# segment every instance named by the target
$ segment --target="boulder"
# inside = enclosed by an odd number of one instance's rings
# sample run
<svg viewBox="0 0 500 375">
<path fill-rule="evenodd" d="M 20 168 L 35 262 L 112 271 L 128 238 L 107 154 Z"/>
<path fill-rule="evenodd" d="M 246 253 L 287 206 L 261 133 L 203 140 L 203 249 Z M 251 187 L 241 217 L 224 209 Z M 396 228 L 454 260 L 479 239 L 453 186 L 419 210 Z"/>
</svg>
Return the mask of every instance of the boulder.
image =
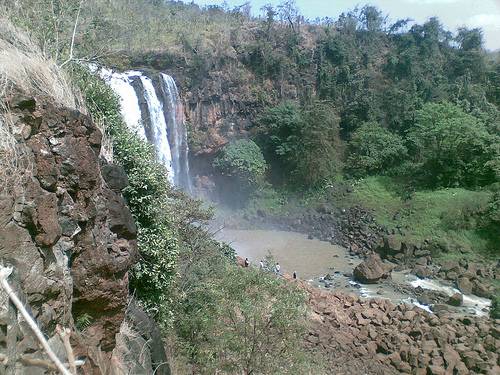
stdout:
<svg viewBox="0 0 500 375">
<path fill-rule="evenodd" d="M 460 291 L 464 294 L 471 294 L 473 286 L 472 283 L 469 278 L 465 277 L 460 277 L 457 281 L 457 286 Z"/>
<path fill-rule="evenodd" d="M 379 255 L 377 254 L 370 254 L 366 259 L 355 268 L 353 273 L 356 280 L 362 283 L 377 283 L 381 279 L 387 278 L 390 274 L 392 267 L 388 265 L 383 263 Z"/>
<path fill-rule="evenodd" d="M 384 244 L 386 248 L 387 249 L 394 253 L 397 253 L 401 251 L 403 246 L 401 239 L 396 236 L 392 235 L 391 235 L 384 238 Z"/>
<path fill-rule="evenodd" d="M 457 271 L 460 266 L 458 262 L 456 261 L 444 261 L 441 265 L 441 271 L 445 272 L 452 271 Z"/>
<path fill-rule="evenodd" d="M 417 277 L 418 276 L 420 278 L 427 278 L 431 276 L 432 276 L 433 273 L 431 269 L 428 267 L 420 265 L 416 265 L 418 266 L 415 266 L 413 271 Z"/>
<path fill-rule="evenodd" d="M 480 297 L 486 298 L 490 298 L 491 297 L 491 293 L 487 286 L 478 280 L 475 280 L 473 284 L 472 291 L 472 293 Z"/>
<path fill-rule="evenodd" d="M 460 293 L 456 293 L 451 296 L 450 296 L 448 300 L 448 304 L 454 306 L 461 306 L 463 302 L 463 295 Z"/>
<path fill-rule="evenodd" d="M 106 164 L 101 167 L 101 172 L 104 179 L 109 188 L 115 192 L 119 192 L 128 186 L 128 178 L 124 169 L 122 166 L 114 164 Z"/>
</svg>

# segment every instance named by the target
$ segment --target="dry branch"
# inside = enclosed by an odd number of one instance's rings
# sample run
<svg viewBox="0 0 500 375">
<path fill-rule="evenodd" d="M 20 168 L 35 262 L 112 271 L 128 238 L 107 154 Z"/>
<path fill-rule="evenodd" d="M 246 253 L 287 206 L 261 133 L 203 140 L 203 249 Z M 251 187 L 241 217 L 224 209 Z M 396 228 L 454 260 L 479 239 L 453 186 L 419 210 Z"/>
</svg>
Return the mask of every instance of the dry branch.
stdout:
<svg viewBox="0 0 500 375">
<path fill-rule="evenodd" d="M 10 267 L 4 267 L 0 265 L 0 285 L 4 290 L 28 324 L 48 356 L 53 362 L 59 372 L 64 375 L 73 375 L 62 363 L 53 351 L 41 331 L 32 317 L 31 317 L 26 309 L 9 284 L 7 280 L 13 269 Z"/>
<path fill-rule="evenodd" d="M 76 374 L 76 367 L 74 354 L 70 342 L 71 331 L 67 328 L 63 328 L 58 325 L 56 329 L 63 342 L 67 355 L 70 371 L 75 374 Z"/>
</svg>

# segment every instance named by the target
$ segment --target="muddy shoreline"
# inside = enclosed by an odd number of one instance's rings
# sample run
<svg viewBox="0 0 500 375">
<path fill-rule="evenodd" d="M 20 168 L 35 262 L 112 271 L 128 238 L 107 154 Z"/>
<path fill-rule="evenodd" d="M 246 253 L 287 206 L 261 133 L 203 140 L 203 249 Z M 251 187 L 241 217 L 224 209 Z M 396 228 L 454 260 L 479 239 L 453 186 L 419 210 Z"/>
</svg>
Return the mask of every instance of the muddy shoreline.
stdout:
<svg viewBox="0 0 500 375">
<path fill-rule="evenodd" d="M 251 264 L 258 268 L 261 261 L 267 263 L 266 259 L 269 255 L 274 261 L 280 263 L 282 273 L 291 274 L 296 271 L 299 278 L 320 289 L 324 289 L 335 292 L 353 293 L 360 297 L 371 298 L 375 297 L 387 299 L 393 303 L 410 303 L 428 311 L 438 311 L 459 316 L 472 315 L 487 316 L 491 302 L 487 299 L 461 293 L 449 282 L 417 277 L 408 270 L 396 269 L 389 263 L 385 263 L 390 271 L 387 276 L 374 283 L 361 282 L 352 275 L 363 261 L 360 257 L 350 254 L 345 248 L 322 241 L 309 238 L 303 234 L 292 232 L 269 230 L 240 230 L 224 228 L 217 232 L 217 239 L 228 243 L 235 249 L 238 256 L 248 259 Z"/>
<path fill-rule="evenodd" d="M 494 294 L 493 280 L 500 279 L 500 265 L 493 263 L 477 263 L 471 262 L 464 258 L 450 261 L 440 259 L 434 255 L 445 250 L 435 248 L 436 244 L 431 243 L 430 241 L 418 244 L 405 242 L 397 232 L 388 230 L 377 224 L 370 212 L 361 207 L 357 206 L 345 210 L 332 208 L 326 205 L 321 205 L 314 209 L 309 209 L 285 216 L 271 215 L 261 212 L 254 216 L 241 216 L 237 215 L 221 216 L 216 219 L 216 225 L 229 229 L 264 230 L 270 229 L 281 231 L 301 233 L 312 239 L 323 241 L 346 248 L 353 260 L 364 259 L 368 254 L 375 253 L 379 254 L 383 260 L 395 265 L 397 271 L 409 270 L 419 277 L 432 279 L 459 290 L 462 294 L 472 294 L 482 298 L 491 299 Z"/>
</svg>

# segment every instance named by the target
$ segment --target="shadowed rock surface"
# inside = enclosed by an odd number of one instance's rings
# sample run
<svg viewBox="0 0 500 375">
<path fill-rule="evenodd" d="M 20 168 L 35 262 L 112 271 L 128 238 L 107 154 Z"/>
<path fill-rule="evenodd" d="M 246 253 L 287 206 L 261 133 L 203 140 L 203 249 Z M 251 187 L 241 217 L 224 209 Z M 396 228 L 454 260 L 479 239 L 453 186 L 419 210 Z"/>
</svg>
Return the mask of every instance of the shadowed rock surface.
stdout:
<svg viewBox="0 0 500 375">
<path fill-rule="evenodd" d="M 11 97 L 8 102 L 18 143 L 21 182 L 11 194 L 0 197 L 0 261 L 15 268 L 15 274 L 10 279 L 16 289 L 24 298 L 44 333 L 50 337 L 54 335 L 56 324 L 75 329 L 75 321 L 84 316 L 90 322 L 83 335 L 74 335 L 73 342 L 76 353 L 89 358 L 84 369 L 84 373 L 101 373 L 97 363 L 109 357 L 115 345 L 115 337 L 124 318 L 128 295 L 128 270 L 137 258 L 135 223 L 119 190 L 126 185 L 123 175 L 110 166 L 104 166 L 106 181 L 102 177 L 99 156 L 101 148 L 101 133 L 88 117 L 78 112 L 54 105 L 50 99 L 42 98 Z M 0 334 L 0 343 L 7 343 L 11 351 L 10 362 L 1 371 L 14 367 L 14 357 L 28 352 L 33 357 L 40 357 L 39 349 L 23 325 L 16 328 L 9 326 L 16 314 L 12 307 L 2 305 L 3 309 L 0 315 L 0 332 L 8 331 L 6 337 Z"/>
</svg>

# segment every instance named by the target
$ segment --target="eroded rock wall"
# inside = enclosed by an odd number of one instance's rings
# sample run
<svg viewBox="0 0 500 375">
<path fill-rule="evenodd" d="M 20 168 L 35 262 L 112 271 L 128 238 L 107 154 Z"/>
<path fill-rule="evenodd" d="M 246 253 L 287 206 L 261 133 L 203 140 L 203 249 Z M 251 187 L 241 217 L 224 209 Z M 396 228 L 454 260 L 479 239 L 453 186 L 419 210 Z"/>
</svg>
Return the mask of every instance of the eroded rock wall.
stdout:
<svg viewBox="0 0 500 375">
<path fill-rule="evenodd" d="M 85 373 L 101 373 L 97 366 L 96 352 L 103 358 L 107 358 L 115 346 L 115 337 L 123 320 L 128 296 L 128 271 L 137 256 L 135 224 L 120 191 L 126 184 L 126 177 L 118 166 L 105 165 L 107 182 L 103 177 L 99 158 L 101 147 L 101 132 L 88 117 L 76 111 L 54 105 L 50 99 L 15 96 L 6 102 L 17 142 L 19 183 L 16 188 L 0 197 L 0 261 L 5 265 L 13 266 L 15 271 L 10 280 L 29 307 L 45 334 L 52 336 L 58 323 L 75 331 L 75 321 L 85 320 L 85 335 L 73 335 L 73 343 L 78 355 L 88 356 Z M 38 347 L 33 343 L 27 346 L 22 329 L 15 336 L 16 349 L 10 348 L 17 358 L 25 352 L 37 356 Z M 12 309 L 6 308 L 11 311 L 0 315 L 0 326 L 8 327 Z M 14 366 L 15 358 L 11 357 L 5 371 Z M 6 345 L 7 338 L 0 336 L 0 348 Z"/>
</svg>

